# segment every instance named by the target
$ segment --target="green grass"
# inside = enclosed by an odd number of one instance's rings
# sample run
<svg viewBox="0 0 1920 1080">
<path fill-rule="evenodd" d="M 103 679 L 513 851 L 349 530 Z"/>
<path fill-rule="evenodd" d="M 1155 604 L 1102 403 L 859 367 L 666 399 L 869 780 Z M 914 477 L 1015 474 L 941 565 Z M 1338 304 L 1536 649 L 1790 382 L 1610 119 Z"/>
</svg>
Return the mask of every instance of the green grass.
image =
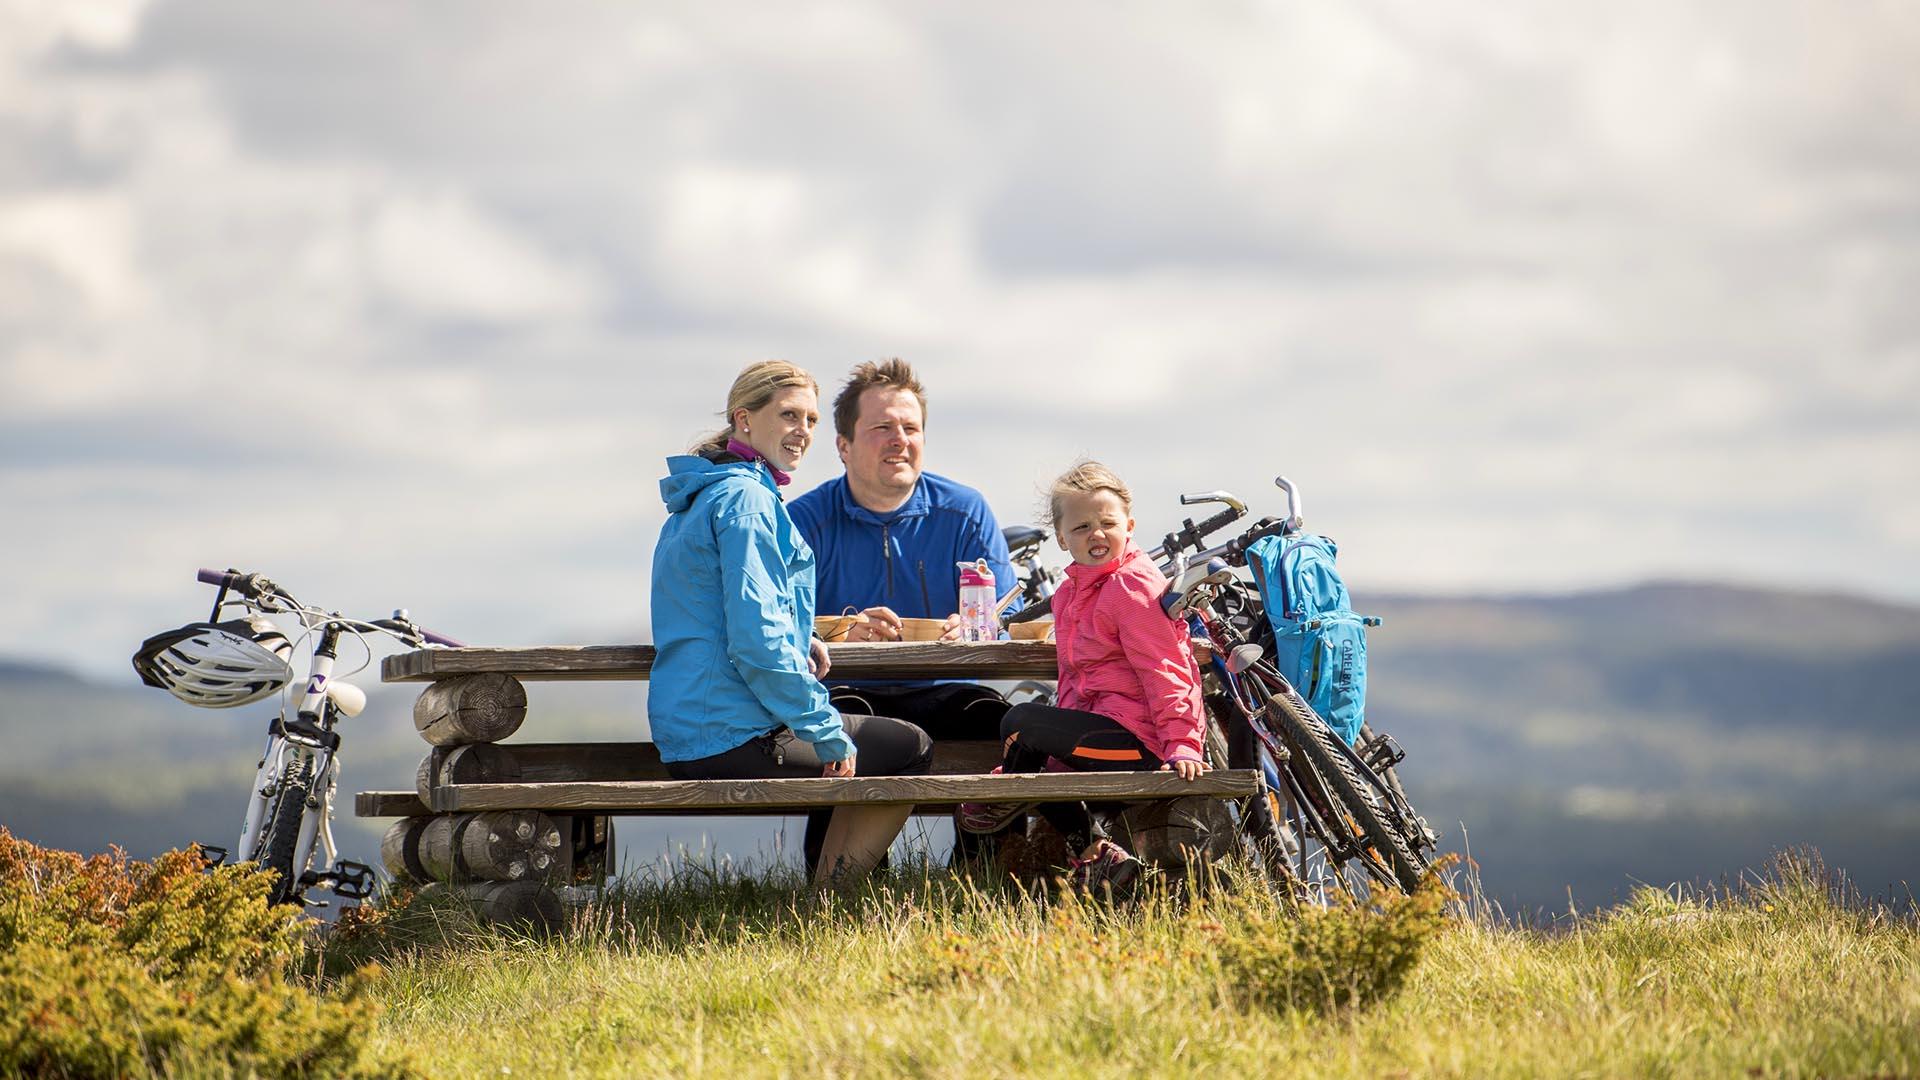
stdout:
<svg viewBox="0 0 1920 1080">
<path fill-rule="evenodd" d="M 793 882 L 708 872 L 622 886 L 562 934 L 543 938 L 475 928 L 454 908 L 416 903 L 328 941 L 322 965 L 335 972 L 378 960 L 371 993 L 383 1006 L 374 1046 L 408 1058 L 430 1075 L 993 1076 L 1165 1075 L 1500 1076 L 1920 1076 L 1920 924 L 1834 896 L 1817 864 L 1789 859 L 1733 896 L 1647 890 L 1622 907 L 1539 930 L 1440 912 L 1437 893 L 1378 912 L 1293 912 L 1231 885 L 1190 903 L 1162 895 L 1118 907 L 1021 893 L 930 870 L 897 873 L 856 896 L 817 903 Z"/>
</svg>

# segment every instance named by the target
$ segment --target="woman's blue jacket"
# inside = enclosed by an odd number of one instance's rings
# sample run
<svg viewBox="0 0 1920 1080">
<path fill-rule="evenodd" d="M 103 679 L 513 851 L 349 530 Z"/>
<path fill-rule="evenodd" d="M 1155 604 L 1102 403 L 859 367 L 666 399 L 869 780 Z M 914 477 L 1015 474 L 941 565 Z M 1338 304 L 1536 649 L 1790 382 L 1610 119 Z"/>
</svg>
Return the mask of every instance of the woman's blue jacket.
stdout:
<svg viewBox="0 0 1920 1080">
<path fill-rule="evenodd" d="M 656 654 L 650 676 L 647 717 L 663 761 L 686 761 L 723 753 L 784 725 L 814 746 L 821 760 L 838 761 L 852 755 L 853 747 L 823 686 L 809 671 L 808 660 L 815 605 L 815 556 L 795 528 L 769 472 L 757 462 L 714 463 L 695 455 L 672 456 L 659 487 L 669 512 L 653 558 L 651 617 Z"/>
</svg>

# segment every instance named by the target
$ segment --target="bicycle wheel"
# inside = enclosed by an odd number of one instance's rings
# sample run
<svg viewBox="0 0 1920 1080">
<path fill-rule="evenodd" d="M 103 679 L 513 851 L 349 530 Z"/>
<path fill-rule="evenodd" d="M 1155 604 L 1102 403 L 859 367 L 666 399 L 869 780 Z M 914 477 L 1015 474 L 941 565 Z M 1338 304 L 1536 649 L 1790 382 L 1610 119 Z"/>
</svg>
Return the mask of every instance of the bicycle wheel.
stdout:
<svg viewBox="0 0 1920 1080">
<path fill-rule="evenodd" d="M 313 780 L 310 763 L 302 760 L 288 764 L 282 777 L 276 802 L 270 814 L 262 840 L 258 862 L 261 868 L 274 872 L 276 876 L 269 892 L 269 906 L 299 901 L 304 893 L 299 885 L 300 869 L 293 866 L 300 833 Z"/>
<path fill-rule="evenodd" d="M 1341 861 L 1357 857 L 1371 878 L 1411 893 L 1427 869 L 1424 860 L 1414 853 L 1414 839 L 1389 826 L 1389 797 L 1377 776 L 1368 771 L 1372 783 L 1363 782 L 1354 763 L 1335 746 L 1338 736 L 1288 687 L 1286 692 L 1268 694 L 1268 714 L 1275 718 L 1296 753 L 1288 768 L 1310 772 L 1313 779 L 1335 802 L 1328 824 L 1337 835 L 1328 847 L 1329 857 Z"/>
</svg>

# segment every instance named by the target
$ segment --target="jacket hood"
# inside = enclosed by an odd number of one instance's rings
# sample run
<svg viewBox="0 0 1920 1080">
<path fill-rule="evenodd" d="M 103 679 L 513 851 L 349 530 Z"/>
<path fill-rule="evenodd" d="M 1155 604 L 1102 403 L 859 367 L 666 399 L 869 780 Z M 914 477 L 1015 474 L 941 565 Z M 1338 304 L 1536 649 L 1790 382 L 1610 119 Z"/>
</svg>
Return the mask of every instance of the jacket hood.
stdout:
<svg viewBox="0 0 1920 1080">
<path fill-rule="evenodd" d="M 729 477 L 747 477 L 762 483 L 770 489 L 774 488 L 773 478 L 756 462 L 736 462 L 717 464 L 697 455 L 675 455 L 667 459 L 669 474 L 659 481 L 661 495 L 670 514 L 687 510 L 706 487 Z"/>
</svg>

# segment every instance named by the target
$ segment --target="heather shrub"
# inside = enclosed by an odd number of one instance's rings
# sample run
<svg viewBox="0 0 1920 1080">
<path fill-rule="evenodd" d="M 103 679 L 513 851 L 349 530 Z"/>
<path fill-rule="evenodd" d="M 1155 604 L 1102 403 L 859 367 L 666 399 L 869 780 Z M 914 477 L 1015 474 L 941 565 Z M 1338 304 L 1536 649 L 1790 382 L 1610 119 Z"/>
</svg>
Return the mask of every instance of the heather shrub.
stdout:
<svg viewBox="0 0 1920 1080">
<path fill-rule="evenodd" d="M 1243 904 L 1220 935 L 1218 956 L 1226 989 L 1247 1007 L 1277 1010 L 1302 1009 L 1317 1012 L 1368 1005 L 1392 995 L 1403 985 L 1425 946 L 1439 934 L 1446 922 L 1446 905 L 1456 894 L 1432 871 L 1412 895 L 1387 894 L 1366 905 L 1350 904 L 1335 906 Z"/>
<path fill-rule="evenodd" d="M 191 1072 L 279 1075 L 393 1075 L 405 1067 L 371 1060 L 366 1050 L 376 1010 L 358 978 L 349 978 L 323 998 L 287 977 L 301 949 L 303 928 L 291 909 L 267 907 L 268 876 L 248 867 L 223 867 L 207 873 L 193 851 L 174 851 L 144 863 L 117 851 L 89 857 L 34 846 L 0 828 L 0 1073 L 83 1077 Z"/>
</svg>

